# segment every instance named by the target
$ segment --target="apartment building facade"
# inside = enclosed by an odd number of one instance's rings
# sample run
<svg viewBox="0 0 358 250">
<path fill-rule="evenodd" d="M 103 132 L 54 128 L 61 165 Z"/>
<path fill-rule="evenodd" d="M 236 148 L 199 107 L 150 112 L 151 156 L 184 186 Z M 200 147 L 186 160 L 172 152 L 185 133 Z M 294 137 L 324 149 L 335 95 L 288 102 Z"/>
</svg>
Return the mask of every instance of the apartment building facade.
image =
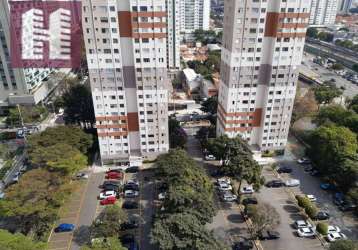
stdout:
<svg viewBox="0 0 358 250">
<path fill-rule="evenodd" d="M 226 0 L 224 8 L 224 26 L 221 61 L 221 75 L 218 100 L 219 100 L 218 110 L 217 131 L 218 136 L 225 134 L 230 137 L 241 136 L 251 145 L 260 150 L 283 150 L 286 144 L 294 101 L 298 76 L 298 68 L 301 63 L 305 38 L 306 28 L 309 16 L 310 0 L 296 0 L 292 1 L 280 0 Z"/>
<path fill-rule="evenodd" d="M 183 36 L 192 34 L 197 29 L 209 30 L 210 12 L 211 0 L 180 0 L 181 19 L 181 23 L 180 28 Z"/>
<path fill-rule="evenodd" d="M 354 1 L 352 0 L 339 0 L 337 5 L 338 5 L 337 13 L 342 14 L 348 14 L 350 9 L 352 8 L 353 4 Z"/>
<path fill-rule="evenodd" d="M 312 0 L 311 2 L 310 9 L 310 13 L 309 22 L 310 26 L 325 26 L 334 24 L 335 22 L 337 12 L 338 4 L 338 0 Z"/>
<path fill-rule="evenodd" d="M 17 68 L 12 68 L 11 63 L 10 46 L 11 42 L 10 35 L 10 7 L 7 0 L 0 1 L 0 75 L 0 114 L 10 106 L 20 104 L 36 104 L 42 100 L 44 94 L 41 88 L 42 81 L 53 71 L 52 69 L 38 68 L 29 68 L 25 69 Z"/>
<path fill-rule="evenodd" d="M 168 91 L 166 41 L 167 36 L 166 7 L 166 0 L 82 0 L 82 11 L 83 29 L 94 107 L 101 157 L 103 165 L 111 165 L 129 162 L 133 164 L 140 162 L 144 158 L 154 158 L 159 154 L 167 152 L 169 148 L 168 137 Z"/>
</svg>

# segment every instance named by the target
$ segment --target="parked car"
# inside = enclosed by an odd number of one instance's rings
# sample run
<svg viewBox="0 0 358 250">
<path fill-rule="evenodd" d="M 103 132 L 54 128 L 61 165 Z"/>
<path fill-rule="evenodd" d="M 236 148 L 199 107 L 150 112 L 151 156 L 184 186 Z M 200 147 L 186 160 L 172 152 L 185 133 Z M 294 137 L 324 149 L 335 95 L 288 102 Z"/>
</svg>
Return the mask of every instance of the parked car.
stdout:
<svg viewBox="0 0 358 250">
<path fill-rule="evenodd" d="M 340 233 L 341 231 L 341 229 L 337 226 L 335 226 L 329 225 L 327 231 L 329 233 Z"/>
<path fill-rule="evenodd" d="M 78 173 L 76 176 L 77 179 L 88 179 L 89 178 L 88 174 L 84 173 Z"/>
<path fill-rule="evenodd" d="M 18 182 L 21 175 L 21 173 L 20 172 L 16 172 L 12 178 L 11 181 L 13 183 L 17 183 Z"/>
<path fill-rule="evenodd" d="M 139 192 L 134 190 L 126 190 L 124 193 L 124 197 L 127 198 L 134 198 L 138 196 L 139 194 Z"/>
<path fill-rule="evenodd" d="M 314 170 L 314 168 L 310 165 L 309 165 L 304 168 L 304 172 L 308 173 Z"/>
<path fill-rule="evenodd" d="M 102 185 L 99 186 L 99 188 L 102 188 L 106 185 L 112 185 L 120 187 L 122 184 L 123 183 L 119 180 L 108 180 L 104 181 Z"/>
<path fill-rule="evenodd" d="M 123 205 L 122 203 L 122 208 L 127 209 L 136 209 L 140 206 L 139 205 L 137 202 L 133 201 L 124 201 Z"/>
<path fill-rule="evenodd" d="M 235 242 L 232 248 L 234 250 L 248 250 L 253 249 L 253 245 L 254 246 L 252 241 L 248 240 L 242 240 L 244 241 L 236 242 Z"/>
<path fill-rule="evenodd" d="M 221 197 L 222 201 L 227 202 L 232 202 L 237 200 L 237 196 L 234 194 L 230 192 L 225 192 Z"/>
<path fill-rule="evenodd" d="M 159 193 L 158 196 L 158 200 L 164 200 L 166 196 L 166 192 L 161 192 L 163 193 Z"/>
<path fill-rule="evenodd" d="M 326 220 L 330 218 L 330 216 L 327 212 L 319 211 L 314 218 L 316 220 Z"/>
<path fill-rule="evenodd" d="M 308 221 L 302 220 L 298 220 L 294 222 L 294 225 L 296 229 L 305 228 L 311 228 L 312 226 Z"/>
<path fill-rule="evenodd" d="M 130 184 L 128 185 L 134 185 L 139 186 L 139 181 L 134 179 L 130 179 L 126 181 L 126 185 Z"/>
<path fill-rule="evenodd" d="M 134 220 L 130 220 L 130 221 L 125 222 L 121 224 L 120 228 L 122 229 L 120 230 L 128 230 L 138 228 L 139 226 L 138 222 Z"/>
<path fill-rule="evenodd" d="M 207 155 L 204 157 L 206 161 L 213 161 L 217 159 L 212 155 L 210 154 L 208 155 Z"/>
<path fill-rule="evenodd" d="M 108 169 L 110 170 L 106 171 L 106 174 L 114 172 L 123 174 L 123 169 Z"/>
<path fill-rule="evenodd" d="M 108 190 L 108 191 L 101 192 L 99 196 L 100 201 L 101 200 L 105 199 L 109 197 L 116 197 L 117 195 L 117 193 L 116 192 L 112 190 Z"/>
<path fill-rule="evenodd" d="M 242 194 L 250 194 L 254 193 L 254 188 L 251 186 L 244 186 L 240 192 Z"/>
<path fill-rule="evenodd" d="M 104 191 L 108 191 L 112 190 L 119 194 L 120 192 L 121 194 L 121 188 L 118 186 L 110 184 L 107 184 L 102 187 Z"/>
<path fill-rule="evenodd" d="M 306 195 L 306 197 L 307 198 L 312 202 L 316 202 L 317 200 L 317 199 L 314 195 L 310 194 Z"/>
<path fill-rule="evenodd" d="M 339 204 L 339 209 L 344 212 L 353 211 L 358 207 L 353 203 L 348 201 L 344 201 L 340 206 Z"/>
<path fill-rule="evenodd" d="M 63 223 L 59 225 L 54 229 L 54 232 L 58 233 L 61 232 L 70 232 L 74 230 L 75 226 L 74 224 L 64 223 Z"/>
<path fill-rule="evenodd" d="M 314 228 L 308 227 L 302 227 L 304 228 L 299 228 L 297 231 L 297 235 L 300 237 L 314 237 L 316 233 L 315 232 L 313 229 Z"/>
<path fill-rule="evenodd" d="M 217 184 L 222 183 L 232 184 L 231 183 L 231 182 L 230 178 L 225 177 L 217 179 Z"/>
<path fill-rule="evenodd" d="M 271 187 L 269 188 L 273 187 L 275 188 L 278 187 L 283 187 L 285 185 L 283 181 L 279 180 L 273 180 L 271 181 L 270 181 L 266 183 L 266 187 Z"/>
<path fill-rule="evenodd" d="M 104 199 L 100 201 L 100 205 L 106 205 L 115 204 L 116 200 L 117 200 L 116 197 L 112 196 L 109 197 Z"/>
<path fill-rule="evenodd" d="M 301 158 L 296 161 L 300 164 L 310 164 L 311 162 L 309 159 L 305 158 Z"/>
<path fill-rule="evenodd" d="M 283 166 L 277 169 L 278 174 L 279 173 L 291 173 L 293 171 L 292 168 L 285 166 Z"/>
<path fill-rule="evenodd" d="M 314 169 L 309 173 L 311 176 L 319 176 L 320 174 L 320 172 L 318 170 Z"/>
<path fill-rule="evenodd" d="M 131 166 L 133 167 L 129 167 L 124 171 L 127 173 L 137 173 L 139 171 L 139 167 L 135 166 Z"/>
<path fill-rule="evenodd" d="M 232 186 L 230 184 L 224 183 L 219 183 L 218 185 L 218 189 L 221 191 L 230 191 L 232 190 Z"/>
<path fill-rule="evenodd" d="M 132 190 L 139 191 L 139 186 L 135 184 L 128 184 L 124 185 L 123 189 L 126 190 Z"/>
<path fill-rule="evenodd" d="M 336 193 L 335 192 L 333 200 L 335 204 L 339 206 L 340 205 L 344 203 L 345 201 L 345 197 L 343 193 L 338 193 L 340 192 Z"/>
<path fill-rule="evenodd" d="M 251 197 L 243 199 L 242 203 L 244 206 L 252 204 L 254 205 L 259 203 L 258 202 L 256 198 L 254 197 Z"/>
<path fill-rule="evenodd" d="M 213 177 L 220 177 L 225 175 L 225 174 L 222 170 L 218 169 L 217 169 L 213 171 L 209 174 Z"/>
<path fill-rule="evenodd" d="M 106 175 L 106 179 L 123 179 L 123 175 L 124 174 L 115 172 L 111 172 Z"/>
<path fill-rule="evenodd" d="M 290 179 L 286 181 L 285 184 L 287 187 L 295 187 L 300 185 L 300 180 L 296 179 Z"/>
<path fill-rule="evenodd" d="M 259 239 L 262 240 L 272 240 L 279 239 L 280 237 L 280 236 L 279 232 L 270 230 L 268 230 L 263 232 L 259 235 Z"/>
<path fill-rule="evenodd" d="M 335 189 L 335 185 L 328 183 L 321 183 L 320 186 L 321 189 L 326 190 L 334 190 Z"/>
<path fill-rule="evenodd" d="M 347 239 L 346 235 L 342 233 L 338 232 L 334 232 L 336 233 L 330 233 L 327 235 L 327 239 L 329 242 L 333 242 L 339 240 Z"/>
</svg>

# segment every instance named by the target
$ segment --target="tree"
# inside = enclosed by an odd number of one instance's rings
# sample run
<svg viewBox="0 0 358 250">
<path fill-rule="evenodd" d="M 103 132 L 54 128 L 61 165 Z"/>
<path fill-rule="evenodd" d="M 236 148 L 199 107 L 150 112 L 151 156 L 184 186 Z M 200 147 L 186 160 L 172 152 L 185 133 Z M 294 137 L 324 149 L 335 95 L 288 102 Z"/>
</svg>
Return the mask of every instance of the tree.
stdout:
<svg viewBox="0 0 358 250">
<path fill-rule="evenodd" d="M 127 248 L 122 246 L 122 245 L 118 238 L 116 237 L 110 237 L 108 238 L 104 238 L 102 242 L 97 242 L 91 243 L 91 246 L 85 246 L 81 247 L 81 250 L 127 250 Z"/>
<path fill-rule="evenodd" d="M 212 115 L 213 115 L 217 113 L 218 102 L 218 98 L 217 96 L 213 96 L 209 98 L 202 103 L 202 107 L 200 108 L 203 112 L 210 113 Z"/>
<path fill-rule="evenodd" d="M 354 64 L 352 67 L 353 70 L 357 72 L 358 72 L 358 64 Z"/>
<path fill-rule="evenodd" d="M 338 97 L 342 95 L 342 91 L 335 86 L 329 85 L 322 85 L 315 88 L 314 89 L 315 98 L 319 104 L 328 104 L 332 102 L 334 98 Z"/>
<path fill-rule="evenodd" d="M 338 71 L 339 71 L 344 69 L 343 65 L 338 63 L 336 63 L 332 65 L 332 69 Z"/>
<path fill-rule="evenodd" d="M 339 241 L 332 242 L 329 247 L 329 250 L 356 250 L 358 247 L 358 246 L 357 242 L 350 240 L 337 240 Z"/>
<path fill-rule="evenodd" d="M 44 106 L 40 105 L 36 105 L 34 106 L 25 106 L 13 107 L 9 109 L 9 114 L 7 117 L 6 121 L 5 121 L 8 126 L 15 127 L 21 126 L 21 116 L 22 118 L 24 123 L 31 123 L 38 122 L 45 118 L 48 114 L 48 111 Z M 21 115 L 20 117 L 19 109 L 20 109 Z"/>
<path fill-rule="evenodd" d="M 280 216 L 276 210 L 273 206 L 267 203 L 259 203 L 256 207 L 256 208 L 252 213 L 250 217 L 252 222 L 254 235 L 257 237 L 265 230 L 269 229 L 273 229 L 277 227 L 280 223 Z"/>
<path fill-rule="evenodd" d="M 86 85 L 80 84 L 75 84 L 70 87 L 62 96 L 63 100 L 64 110 L 64 119 L 66 123 L 80 125 L 86 127 L 91 127 L 95 124 L 95 120 L 93 104 L 91 91 Z"/>
<path fill-rule="evenodd" d="M 331 33 L 325 32 L 319 32 L 317 37 L 320 41 L 321 40 L 328 42 L 332 42 L 334 37 L 335 36 Z"/>
<path fill-rule="evenodd" d="M 42 250 L 46 249 L 46 244 L 42 242 L 35 242 L 33 241 L 28 237 L 19 233 L 13 234 L 12 234 L 5 230 L 0 229 L 0 249 L 5 250 Z"/>
<path fill-rule="evenodd" d="M 155 222 L 150 235 L 152 243 L 158 245 L 159 249 L 164 250 L 170 250 L 174 249 L 179 250 L 184 250 L 188 249 L 195 250 L 200 250 L 204 249 L 211 250 L 220 250 L 227 249 L 227 247 L 222 245 L 221 243 L 216 240 L 212 233 L 207 230 L 204 225 L 201 224 L 196 217 L 190 214 L 184 213 L 180 213 L 176 214 L 172 214 L 166 217 L 160 219 Z"/>
<path fill-rule="evenodd" d="M 315 122 L 319 125 L 321 125 L 328 122 L 332 122 L 337 123 L 341 125 L 343 124 L 345 120 L 353 114 L 352 112 L 347 110 L 343 107 L 340 105 L 328 105 L 330 106 L 322 107 L 320 110 L 315 120 Z"/>
<path fill-rule="evenodd" d="M 355 95 L 349 103 L 348 108 L 352 110 L 358 114 L 358 94 L 356 95 Z M 358 67 L 358 64 L 357 65 Z"/>
<path fill-rule="evenodd" d="M 127 216 L 126 214 L 119 206 L 115 205 L 110 205 L 105 207 L 105 208 L 99 216 L 97 220 L 92 223 L 91 228 L 91 237 L 93 238 L 110 237 L 118 237 L 118 236 L 120 232 L 120 228 L 121 224 L 127 220 Z"/>
<path fill-rule="evenodd" d="M 0 159 L 1 159 L 5 160 L 9 158 L 10 154 L 10 150 L 8 145 L 4 143 L 0 143 Z"/>
<path fill-rule="evenodd" d="M 171 148 L 175 148 L 180 147 L 178 148 L 183 148 L 187 141 L 187 135 L 183 128 L 180 125 L 179 121 L 178 121 L 174 118 L 170 117 L 169 120 L 169 136 L 170 146 Z"/>
<path fill-rule="evenodd" d="M 307 35 L 309 37 L 313 38 L 317 38 L 318 34 L 318 32 L 317 28 L 311 27 L 310 26 L 307 30 L 306 36 Z"/>
<path fill-rule="evenodd" d="M 6 194 L 5 199 L 0 200 L 0 212 L 2 216 L 14 218 L 19 229 L 22 233 L 26 234 L 32 230 L 37 238 L 41 238 L 43 234 L 47 231 L 57 217 L 57 211 L 65 199 L 70 193 L 72 185 L 68 183 L 68 179 L 63 177 L 57 173 L 51 173 L 43 169 L 35 169 L 24 174 L 17 184 L 11 186 L 5 190 Z"/>
<path fill-rule="evenodd" d="M 31 151 L 38 147 L 48 147 L 54 145 L 58 143 L 62 143 L 67 144 L 77 149 L 86 155 L 93 142 L 91 135 L 86 133 L 78 127 L 70 126 L 58 126 L 56 127 L 49 127 L 44 131 L 40 133 L 32 135 L 28 138 L 29 151 L 31 154 Z"/>
<path fill-rule="evenodd" d="M 298 95 L 296 96 L 293 111 L 293 122 L 298 120 L 303 117 L 309 116 L 316 113 L 318 109 L 318 105 L 316 100 L 315 98 L 314 91 L 310 90 L 302 97 Z"/>
<path fill-rule="evenodd" d="M 60 172 L 65 175 L 73 174 L 86 167 L 87 163 L 87 158 L 77 149 L 67 144 L 60 143 L 47 147 L 38 147 L 32 150 L 29 156 L 31 162 L 34 167 L 41 167 L 46 168 L 50 171 L 56 171 Z"/>
</svg>

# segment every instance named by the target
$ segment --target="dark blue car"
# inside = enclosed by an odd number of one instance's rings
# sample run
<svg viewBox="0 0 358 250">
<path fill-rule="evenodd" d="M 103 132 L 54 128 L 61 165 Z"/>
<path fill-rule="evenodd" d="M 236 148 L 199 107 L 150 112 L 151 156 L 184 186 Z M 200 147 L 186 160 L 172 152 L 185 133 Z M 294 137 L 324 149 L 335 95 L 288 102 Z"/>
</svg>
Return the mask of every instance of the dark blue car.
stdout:
<svg viewBox="0 0 358 250">
<path fill-rule="evenodd" d="M 75 226 L 74 224 L 63 223 L 61 224 L 53 230 L 57 233 L 60 232 L 69 232 L 74 230 Z"/>
</svg>

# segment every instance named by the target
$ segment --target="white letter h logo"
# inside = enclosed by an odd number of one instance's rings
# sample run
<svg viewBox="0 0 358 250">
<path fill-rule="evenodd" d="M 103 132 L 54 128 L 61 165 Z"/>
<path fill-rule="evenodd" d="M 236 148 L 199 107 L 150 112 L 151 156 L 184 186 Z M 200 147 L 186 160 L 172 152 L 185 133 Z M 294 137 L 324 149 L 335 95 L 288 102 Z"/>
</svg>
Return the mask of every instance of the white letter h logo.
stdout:
<svg viewBox="0 0 358 250">
<path fill-rule="evenodd" d="M 22 59 L 33 60 L 42 60 L 44 56 L 44 41 L 49 41 L 49 59 L 56 60 L 71 60 L 71 11 L 61 8 L 60 8 L 49 15 L 49 30 L 44 30 L 44 15 L 42 10 L 38 9 L 32 9 L 22 14 L 22 39 L 21 37 L 22 45 Z"/>
</svg>

